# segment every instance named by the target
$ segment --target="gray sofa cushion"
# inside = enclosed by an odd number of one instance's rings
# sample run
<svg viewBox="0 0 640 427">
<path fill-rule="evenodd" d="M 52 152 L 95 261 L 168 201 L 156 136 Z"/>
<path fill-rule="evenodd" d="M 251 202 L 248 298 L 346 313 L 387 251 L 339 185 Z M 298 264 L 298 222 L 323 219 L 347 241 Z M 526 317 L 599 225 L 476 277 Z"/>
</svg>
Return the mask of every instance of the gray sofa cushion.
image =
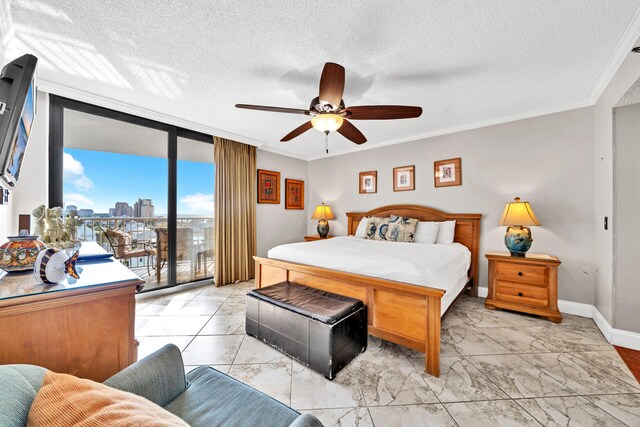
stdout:
<svg viewBox="0 0 640 427">
<path fill-rule="evenodd" d="M 187 385 L 184 373 L 183 363 L 180 351 L 175 345 L 168 344 L 159 350 L 124 369 L 105 381 L 104 384 L 111 387 L 139 395 L 163 407 L 186 389 Z"/>
<path fill-rule="evenodd" d="M 279 402 L 232 378 L 210 367 L 201 366 L 187 374 L 187 379 L 190 384 L 186 391 L 164 407 L 194 427 L 241 426 L 281 427 L 288 426 L 299 417 L 299 413 Z"/>
<path fill-rule="evenodd" d="M 39 367 L 28 365 L 5 365 L 0 367 L 0 426 L 7 427 L 21 427 L 26 426 L 29 410 L 42 383 L 46 369 Z"/>
</svg>

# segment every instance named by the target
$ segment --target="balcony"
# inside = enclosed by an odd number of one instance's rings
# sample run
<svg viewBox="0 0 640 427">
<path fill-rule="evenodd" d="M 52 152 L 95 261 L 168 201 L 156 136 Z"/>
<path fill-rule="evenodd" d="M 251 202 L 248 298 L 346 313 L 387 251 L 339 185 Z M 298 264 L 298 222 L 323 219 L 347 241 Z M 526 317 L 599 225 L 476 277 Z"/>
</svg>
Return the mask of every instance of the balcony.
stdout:
<svg viewBox="0 0 640 427">
<path fill-rule="evenodd" d="M 126 217 L 83 217 L 83 224 L 77 227 L 77 237 L 79 241 L 98 243 L 101 247 L 110 252 L 146 282 L 145 290 L 168 286 L 167 233 L 167 218 L 155 217 L 132 218 Z M 176 280 L 178 284 L 213 278 L 214 268 L 213 237 L 214 217 L 178 217 L 177 222 L 177 257 Z M 103 231 L 108 229 L 119 230 L 130 236 L 131 245 L 120 249 L 111 247 L 119 244 L 109 240 Z M 144 249 L 151 249 L 150 255 L 132 256 L 117 256 L 138 249 L 135 254 Z"/>
</svg>

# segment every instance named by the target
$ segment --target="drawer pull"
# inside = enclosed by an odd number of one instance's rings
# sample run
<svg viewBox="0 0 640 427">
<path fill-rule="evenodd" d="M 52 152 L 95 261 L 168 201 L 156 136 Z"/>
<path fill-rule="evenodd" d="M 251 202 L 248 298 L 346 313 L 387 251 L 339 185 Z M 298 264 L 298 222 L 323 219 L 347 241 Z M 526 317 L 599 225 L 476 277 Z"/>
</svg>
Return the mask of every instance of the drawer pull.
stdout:
<svg viewBox="0 0 640 427">
<path fill-rule="evenodd" d="M 518 296 L 522 297 L 523 295 L 523 293 L 522 292 L 518 292 Z"/>
<path fill-rule="evenodd" d="M 523 273 L 522 272 L 518 272 L 518 276 L 523 276 Z"/>
</svg>

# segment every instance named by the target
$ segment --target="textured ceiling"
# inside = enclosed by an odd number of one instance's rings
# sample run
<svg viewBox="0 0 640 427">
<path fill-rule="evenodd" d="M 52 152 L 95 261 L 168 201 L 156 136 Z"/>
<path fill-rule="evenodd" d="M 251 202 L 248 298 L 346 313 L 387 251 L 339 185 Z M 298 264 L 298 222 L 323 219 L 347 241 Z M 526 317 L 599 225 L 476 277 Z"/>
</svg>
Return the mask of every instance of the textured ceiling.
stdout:
<svg viewBox="0 0 640 427">
<path fill-rule="evenodd" d="M 316 1 L 282 0 L 276 2 L 231 0 L 174 2 L 151 1 L 113 2 L 89 0 L 40 2 L 32 0 L 13 0 L 10 7 L 15 31 L 7 52 L 10 58 L 29 51 L 41 59 L 39 76 L 43 85 L 86 93 L 193 122 L 197 127 L 224 131 L 241 139 L 307 158 L 323 157 L 323 135 L 313 130 L 285 145 L 278 139 L 305 121 L 305 117 L 234 109 L 235 102 L 306 108 L 316 94 L 322 65 L 329 60 L 346 67 L 346 105 L 403 104 L 423 106 L 424 112 L 420 119 L 355 123 L 370 140 L 365 146 L 402 142 L 444 132 L 585 105 L 592 104 L 617 53 L 628 51 L 624 41 L 637 17 L 640 0 L 442 1 Z M 329 143 L 332 154 L 358 149 L 338 134 L 331 134 Z"/>
<path fill-rule="evenodd" d="M 640 103 L 640 78 L 639 78 L 621 98 L 615 106 L 615 107 L 619 107 L 631 105 Z"/>
</svg>

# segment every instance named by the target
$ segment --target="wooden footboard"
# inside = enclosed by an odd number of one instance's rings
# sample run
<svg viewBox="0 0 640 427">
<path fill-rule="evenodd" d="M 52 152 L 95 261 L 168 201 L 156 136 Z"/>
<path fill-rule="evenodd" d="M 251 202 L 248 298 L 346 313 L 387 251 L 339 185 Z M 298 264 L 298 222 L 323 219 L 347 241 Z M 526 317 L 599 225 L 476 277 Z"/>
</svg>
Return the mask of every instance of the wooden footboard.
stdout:
<svg viewBox="0 0 640 427">
<path fill-rule="evenodd" d="M 425 368 L 426 372 L 436 377 L 440 375 L 439 363 L 440 345 L 441 299 L 446 292 L 443 290 L 376 278 L 273 259 L 254 257 L 256 264 L 256 288 L 265 287 L 285 280 L 362 300 L 367 305 L 368 315 L 368 331 L 370 335 L 425 353 L 426 359 Z"/>
</svg>

